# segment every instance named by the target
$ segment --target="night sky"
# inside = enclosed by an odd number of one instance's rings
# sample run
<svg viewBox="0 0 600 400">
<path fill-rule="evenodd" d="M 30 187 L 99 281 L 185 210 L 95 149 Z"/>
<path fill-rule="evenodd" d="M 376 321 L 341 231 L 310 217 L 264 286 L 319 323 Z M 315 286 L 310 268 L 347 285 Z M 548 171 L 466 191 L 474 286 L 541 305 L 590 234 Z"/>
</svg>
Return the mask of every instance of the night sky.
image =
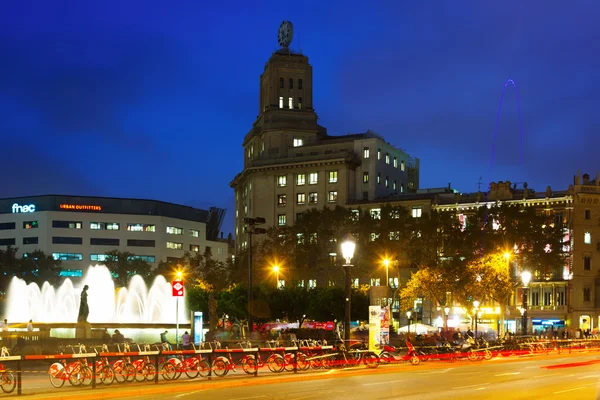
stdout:
<svg viewBox="0 0 600 400">
<path fill-rule="evenodd" d="M 490 181 L 528 182 L 536 191 L 567 188 L 577 170 L 595 175 L 600 141 L 600 43 L 600 6 L 597 1 L 396 1 L 276 1 L 52 1 L 11 1 L 3 3 L 0 15 L 0 119 L 2 183 L 0 197 L 42 194 L 64 194 L 148 198 L 202 207 L 216 206 L 229 208 L 223 231 L 233 231 L 233 192 L 227 184 L 243 168 L 242 140 L 258 114 L 259 75 L 277 44 L 277 28 L 283 19 L 294 22 L 292 49 L 304 52 L 313 66 L 315 105 L 321 124 L 333 135 L 375 130 L 396 146 L 421 159 L 421 187 L 448 186 L 467 192 L 475 191 L 480 177 L 485 188 Z M 492 145 L 502 90 L 508 78 L 516 82 L 522 117 L 523 161 L 519 155 L 520 130 L 516 93 L 510 84 L 505 93 L 494 160 L 491 164 Z"/>
</svg>

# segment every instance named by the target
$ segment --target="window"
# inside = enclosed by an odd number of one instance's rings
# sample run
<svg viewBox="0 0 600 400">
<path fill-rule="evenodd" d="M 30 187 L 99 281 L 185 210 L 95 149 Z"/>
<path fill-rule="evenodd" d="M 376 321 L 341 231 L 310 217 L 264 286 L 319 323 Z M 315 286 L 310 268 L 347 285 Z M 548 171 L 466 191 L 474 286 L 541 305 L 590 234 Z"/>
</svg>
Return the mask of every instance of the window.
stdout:
<svg viewBox="0 0 600 400">
<path fill-rule="evenodd" d="M 371 278 L 370 281 L 370 286 L 380 286 L 380 278 Z"/>
<path fill-rule="evenodd" d="M 155 256 L 138 255 L 134 255 L 129 257 L 130 260 L 139 260 L 144 261 L 148 263 L 154 263 L 155 261 Z"/>
<path fill-rule="evenodd" d="M 82 271 L 81 269 L 64 269 L 59 272 L 59 276 L 64 277 L 81 277 L 83 276 Z"/>
<path fill-rule="evenodd" d="M 404 193 L 404 185 L 405 184 L 401 183 L 400 188 L 400 193 Z"/>
<path fill-rule="evenodd" d="M 82 261 L 83 259 L 82 254 L 80 253 L 52 253 L 52 256 L 54 260 L 65 261 Z"/>
<path fill-rule="evenodd" d="M 298 79 L 298 89 L 303 89 L 303 81 L 302 79 Z"/>
<path fill-rule="evenodd" d="M 291 97 L 289 97 L 288 102 L 288 107 L 289 109 L 293 109 L 293 98 Z"/>
<path fill-rule="evenodd" d="M 368 183 L 369 181 L 369 172 L 363 172 L 363 183 Z"/>
<path fill-rule="evenodd" d="M 398 285 L 399 281 L 397 277 L 393 277 L 395 278 L 388 278 L 389 282 L 388 283 L 389 286 L 393 288 L 398 288 Z"/>
<path fill-rule="evenodd" d="M 127 246 L 134 247 L 155 247 L 155 240 L 148 240 L 132 239 L 128 239 L 127 242 Z"/>
<path fill-rule="evenodd" d="M 418 206 L 420 207 L 413 207 L 412 210 L 412 217 L 415 218 L 420 218 L 422 215 L 422 207 Z"/>
<path fill-rule="evenodd" d="M 585 256 L 584 259 L 584 270 L 589 271 L 591 270 L 591 257 L 589 256 Z"/>
<path fill-rule="evenodd" d="M 303 139 L 301 138 L 294 138 L 293 141 L 293 147 L 299 147 L 303 146 Z"/>
<path fill-rule="evenodd" d="M 308 289 L 312 289 L 316 288 L 316 279 L 309 279 L 308 282 Z"/>
<path fill-rule="evenodd" d="M 293 89 L 293 78 L 289 78 L 289 89 Z"/>
<path fill-rule="evenodd" d="M 310 173 L 309 176 L 309 184 L 313 185 L 318 183 L 318 173 Z"/>
<path fill-rule="evenodd" d="M 381 219 L 381 209 L 379 208 L 374 208 L 370 210 L 370 215 L 372 219 Z"/>
<path fill-rule="evenodd" d="M 278 225 L 281 226 L 285 226 L 286 224 L 286 214 L 279 214 L 278 217 Z"/>
<path fill-rule="evenodd" d="M 281 95 L 279 98 L 279 108 L 283 108 L 283 98 Z"/>
<path fill-rule="evenodd" d="M 392 186 L 393 191 L 396 191 L 397 187 L 397 183 L 396 180 L 393 180 L 393 188 Z"/>
<path fill-rule="evenodd" d="M 179 235 L 183 235 L 183 230 L 182 228 L 166 226 L 166 233 L 169 234 Z"/>
<path fill-rule="evenodd" d="M 285 280 L 281 279 L 278 281 L 278 285 L 279 289 L 281 289 L 285 288 Z"/>
<path fill-rule="evenodd" d="M 378 149 L 377 152 L 377 159 L 380 160 L 381 158 L 381 149 Z"/>
<path fill-rule="evenodd" d="M 280 88 L 284 88 L 284 78 L 281 77 L 280 80 Z"/>
<path fill-rule="evenodd" d="M 545 306 L 552 306 L 552 287 L 551 287 L 546 286 L 542 287 L 542 305 Z"/>
<path fill-rule="evenodd" d="M 556 295 L 555 305 L 558 306 L 562 306 L 566 305 L 565 287 L 556 287 L 555 291 Z"/>
<path fill-rule="evenodd" d="M 217 250 L 217 254 L 219 255 L 223 255 L 224 253 L 224 249 L 222 247 L 218 247 Z"/>
<path fill-rule="evenodd" d="M 302 109 L 302 101 L 303 103 L 302 97 L 298 97 L 297 103 L 297 107 L 298 109 Z"/>
<path fill-rule="evenodd" d="M 82 222 L 72 221 L 67 221 L 53 220 L 52 223 L 52 227 L 55 228 L 78 229 L 82 229 Z"/>
<path fill-rule="evenodd" d="M 52 237 L 52 243 L 55 244 L 65 244 L 82 245 L 82 238 L 78 237 Z"/>
<path fill-rule="evenodd" d="M 24 237 L 23 240 L 23 245 L 39 244 L 38 243 L 38 237 Z"/>
<path fill-rule="evenodd" d="M 285 175 L 279 175 L 277 179 L 277 186 L 280 187 L 286 187 L 287 181 L 287 176 Z"/>
<path fill-rule="evenodd" d="M 401 171 L 405 171 L 405 161 L 403 160 L 401 160 Z"/>
<path fill-rule="evenodd" d="M 368 159 L 370 155 L 370 151 L 368 147 L 364 147 L 363 152 L 363 157 L 364 159 Z"/>
<path fill-rule="evenodd" d="M 379 239 L 380 235 L 379 233 L 372 233 L 374 232 L 370 233 L 370 241 L 374 241 L 378 239 Z"/>
<path fill-rule="evenodd" d="M 94 245 L 113 246 L 119 246 L 120 244 L 120 239 L 106 238 L 90 238 L 90 245 Z"/>
<path fill-rule="evenodd" d="M 358 221 L 360 217 L 360 211 L 355 209 L 351 210 L 351 220 L 354 221 Z"/>
<path fill-rule="evenodd" d="M 388 188 L 389 188 L 389 178 L 390 177 L 386 176 L 385 181 L 385 187 Z"/>
<path fill-rule="evenodd" d="M 352 278 L 351 281 L 351 287 L 354 288 L 358 288 L 359 286 L 359 278 Z"/>
<path fill-rule="evenodd" d="M 306 177 L 306 175 L 304 174 L 297 174 L 297 184 L 298 186 L 305 185 Z"/>
<path fill-rule="evenodd" d="M 127 226 L 127 230 L 129 231 L 136 232 L 155 232 L 155 225 L 147 224 L 128 224 Z"/>
<path fill-rule="evenodd" d="M 381 182 L 381 177 L 380 173 L 377 173 L 377 184 L 380 184 Z"/>
<path fill-rule="evenodd" d="M 38 228 L 38 221 L 24 221 L 23 224 L 23 229 L 34 229 Z"/>
<path fill-rule="evenodd" d="M 585 218 L 586 220 L 590 220 L 591 218 L 591 210 L 587 209 L 585 211 Z"/>
<path fill-rule="evenodd" d="M 109 256 L 105 254 L 90 254 L 90 261 L 100 262 L 104 262 L 108 260 Z"/>
<path fill-rule="evenodd" d="M 166 247 L 169 249 L 182 250 L 183 245 L 182 244 L 182 243 L 173 242 L 167 241 L 166 243 Z"/>
<path fill-rule="evenodd" d="M 0 223 L 0 230 L 9 230 L 16 229 L 16 223 L 14 222 L 9 222 L 7 223 Z"/>
<path fill-rule="evenodd" d="M 338 180 L 338 171 L 329 171 L 329 183 L 336 183 Z"/>
<path fill-rule="evenodd" d="M 393 167 L 396 168 L 398 167 L 398 162 L 397 157 L 394 157 L 393 162 Z"/>
<path fill-rule="evenodd" d="M 190 243 L 189 250 L 195 252 L 199 252 L 199 245 L 191 244 Z"/>
<path fill-rule="evenodd" d="M 93 230 L 119 230 L 120 228 L 120 224 L 111 222 L 107 223 L 101 222 L 90 222 L 90 229 Z"/>
<path fill-rule="evenodd" d="M 584 235 L 584 243 L 587 244 L 591 244 L 591 234 L 588 232 L 587 231 Z"/>
<path fill-rule="evenodd" d="M 328 202 L 332 203 L 333 202 L 337 202 L 338 196 L 338 192 L 336 191 L 330 191 L 328 194 Z"/>
<path fill-rule="evenodd" d="M 304 238 L 304 234 L 302 233 L 297 233 L 297 244 L 304 244 L 305 242 Z"/>
<path fill-rule="evenodd" d="M 191 229 L 189 231 L 189 236 L 194 237 L 199 237 L 199 230 Z"/>
<path fill-rule="evenodd" d="M 390 158 L 389 153 L 386 153 L 385 158 L 385 162 L 386 164 L 390 164 Z"/>
<path fill-rule="evenodd" d="M 539 292 L 530 290 L 529 293 L 529 305 L 534 306 L 539 306 Z"/>
<path fill-rule="evenodd" d="M 309 204 L 317 204 L 317 194 L 316 192 L 313 192 L 309 193 Z"/>
<path fill-rule="evenodd" d="M 335 284 L 335 280 L 333 280 L 329 279 L 328 282 L 328 287 L 333 287 L 337 284 Z"/>
<path fill-rule="evenodd" d="M 297 283 L 297 287 L 299 287 L 303 288 L 305 286 L 304 284 L 304 280 L 299 280 Z"/>
<path fill-rule="evenodd" d="M 591 301 L 591 289 L 589 288 L 583 288 L 583 301 L 587 302 Z"/>
<path fill-rule="evenodd" d="M 306 203 L 306 198 L 305 193 L 298 193 L 297 196 L 297 204 L 301 205 Z"/>
<path fill-rule="evenodd" d="M 286 196 L 285 194 L 281 194 L 277 196 L 277 205 L 280 206 L 285 206 L 286 204 Z"/>
</svg>

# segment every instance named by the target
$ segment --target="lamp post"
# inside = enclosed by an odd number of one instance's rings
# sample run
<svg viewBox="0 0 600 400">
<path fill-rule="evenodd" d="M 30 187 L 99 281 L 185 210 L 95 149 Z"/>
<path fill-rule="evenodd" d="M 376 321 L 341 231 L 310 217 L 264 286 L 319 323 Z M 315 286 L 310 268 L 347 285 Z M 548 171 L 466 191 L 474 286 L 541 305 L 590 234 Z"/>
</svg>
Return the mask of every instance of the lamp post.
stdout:
<svg viewBox="0 0 600 400">
<path fill-rule="evenodd" d="M 273 272 L 275 272 L 276 276 L 276 289 L 280 288 L 279 287 L 279 267 L 280 266 L 277 265 L 273 266 Z"/>
<path fill-rule="evenodd" d="M 410 332 L 411 318 L 411 314 L 412 314 L 410 310 L 406 312 L 408 323 L 407 336 L 410 337 Z"/>
<path fill-rule="evenodd" d="M 450 308 L 446 306 L 444 309 L 445 317 L 444 326 L 446 332 L 448 329 L 448 318 L 450 310 Z"/>
<path fill-rule="evenodd" d="M 508 298 L 504 299 L 502 299 L 503 303 L 501 303 L 500 318 L 499 327 L 498 331 L 499 337 L 503 337 L 505 333 L 505 313 L 508 302 Z M 506 265 L 507 271 L 510 277 L 510 262 L 511 254 L 509 251 L 505 251 L 503 255 L 506 261 Z"/>
<path fill-rule="evenodd" d="M 528 322 L 527 309 L 528 306 L 527 301 L 527 291 L 529 283 L 531 280 L 531 273 L 528 271 L 523 271 L 521 275 L 522 282 L 524 286 L 522 297 L 522 310 L 523 308 L 522 317 L 522 335 L 527 335 L 527 320 Z"/>
<path fill-rule="evenodd" d="M 180 296 L 177 296 L 176 299 L 176 339 L 175 337 L 176 348 L 179 348 L 178 334 L 179 328 L 179 300 Z M 176 280 L 181 282 L 183 278 L 183 274 L 181 270 L 176 271 Z"/>
<path fill-rule="evenodd" d="M 352 266 L 351 262 L 354 255 L 355 247 L 356 246 L 355 242 L 349 239 L 341 244 L 342 255 L 345 261 L 344 267 L 345 275 L 345 314 L 344 323 L 344 341 L 347 342 L 350 340 L 350 331 L 351 309 L 351 288 L 350 267 Z"/>
<path fill-rule="evenodd" d="M 390 260 L 386 258 L 386 259 L 383 260 L 383 263 L 385 267 L 386 271 L 386 287 L 389 286 L 389 268 Z"/>
<path fill-rule="evenodd" d="M 475 312 L 474 314 L 475 320 L 475 338 L 477 338 L 478 330 L 478 313 L 480 302 L 476 300 L 472 302 L 474 303 L 473 304 Z"/>
<path fill-rule="evenodd" d="M 252 313 L 253 299 L 252 276 L 252 236 L 256 234 L 265 234 L 267 229 L 255 227 L 256 225 L 265 224 L 266 222 L 265 218 L 261 217 L 252 218 L 248 217 L 244 217 L 244 229 L 248 236 L 248 320 L 248 331 L 249 333 L 253 332 L 253 322 Z"/>
</svg>

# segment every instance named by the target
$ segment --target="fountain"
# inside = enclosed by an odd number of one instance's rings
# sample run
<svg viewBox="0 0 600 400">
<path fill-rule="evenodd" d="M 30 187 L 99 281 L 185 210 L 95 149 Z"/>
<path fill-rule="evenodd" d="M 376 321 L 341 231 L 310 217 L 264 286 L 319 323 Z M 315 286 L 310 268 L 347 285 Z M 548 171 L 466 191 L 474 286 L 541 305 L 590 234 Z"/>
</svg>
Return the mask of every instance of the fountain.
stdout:
<svg viewBox="0 0 600 400">
<path fill-rule="evenodd" d="M 141 276 L 136 275 L 131 278 L 127 288 L 123 287 L 116 290 L 110 271 L 103 265 L 91 266 L 76 289 L 68 277 L 57 289 L 46 282 L 40 287 L 35 283 L 26 284 L 21 278 L 13 278 L 8 288 L 6 316 L 11 323 L 26 323 L 31 319 L 38 324 L 74 324 L 77 320 L 81 292 L 84 285 L 89 285 L 88 296 L 89 311 L 88 323 L 98 327 L 111 327 L 119 325 L 151 324 L 158 325 L 175 324 L 177 320 L 176 311 L 178 298 L 172 296 L 171 284 L 161 275 L 157 276 L 149 289 Z M 179 305 L 179 323 L 189 323 L 189 315 L 183 298 Z M 158 326 L 152 333 L 156 339 L 160 330 Z M 61 332 L 60 336 L 68 336 L 72 329 Z"/>
</svg>

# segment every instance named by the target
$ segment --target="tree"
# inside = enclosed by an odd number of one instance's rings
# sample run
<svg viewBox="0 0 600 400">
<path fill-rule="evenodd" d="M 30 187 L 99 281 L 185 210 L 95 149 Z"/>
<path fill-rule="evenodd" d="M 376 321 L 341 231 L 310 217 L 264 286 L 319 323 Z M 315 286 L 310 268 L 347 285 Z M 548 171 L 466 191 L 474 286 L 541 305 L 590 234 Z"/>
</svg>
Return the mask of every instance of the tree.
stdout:
<svg viewBox="0 0 600 400">
<path fill-rule="evenodd" d="M 26 279 L 26 282 L 30 280 L 41 286 L 46 281 L 53 285 L 57 285 L 60 281 L 61 263 L 59 260 L 55 260 L 51 255 L 46 255 L 42 250 L 36 250 L 30 253 L 29 253 L 20 260 L 21 269 L 26 274 L 30 276 L 30 279 Z"/>
<path fill-rule="evenodd" d="M 116 287 L 126 287 L 130 278 L 136 274 L 146 278 L 150 277 L 151 268 L 148 263 L 138 258 L 136 258 L 134 254 L 127 252 L 121 252 L 117 250 L 114 250 L 107 253 L 104 264 L 109 270 L 113 276 Z"/>
</svg>

